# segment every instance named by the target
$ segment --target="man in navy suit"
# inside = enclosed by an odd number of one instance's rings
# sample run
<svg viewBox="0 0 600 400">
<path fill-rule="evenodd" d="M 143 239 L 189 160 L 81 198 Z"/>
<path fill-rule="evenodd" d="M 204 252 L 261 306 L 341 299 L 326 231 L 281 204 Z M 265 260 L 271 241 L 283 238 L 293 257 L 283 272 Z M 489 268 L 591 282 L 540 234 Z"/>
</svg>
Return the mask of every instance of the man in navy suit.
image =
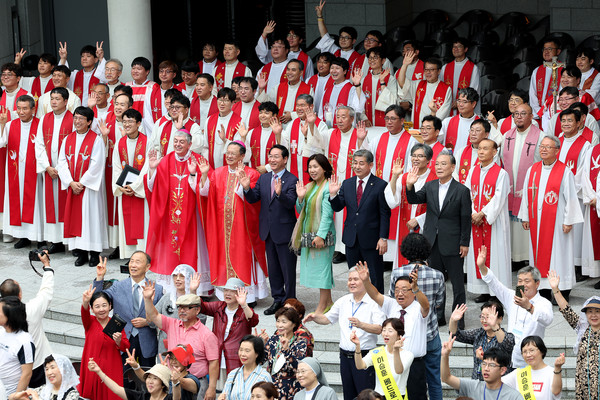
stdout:
<svg viewBox="0 0 600 400">
<path fill-rule="evenodd" d="M 127 321 L 125 332 L 131 344 L 130 351 L 136 349 L 135 356 L 142 367 L 151 367 L 155 364 L 155 360 L 158 350 L 156 329 L 149 327 L 146 318 L 143 296 L 143 288 L 147 283 L 146 273 L 150 269 L 151 257 L 142 251 L 137 251 L 132 254 L 129 264 L 129 278 L 116 282 L 104 292 L 110 295 L 113 300 L 113 312 Z M 96 267 L 97 278 L 92 282 L 97 291 L 102 291 L 106 272 L 106 257 Z M 154 305 L 162 298 L 163 288 L 157 284 Z M 123 355 L 124 360 L 127 355 Z M 127 365 L 126 369 L 131 368 Z"/>
<path fill-rule="evenodd" d="M 455 158 L 449 150 L 442 150 L 438 156 L 435 164 L 437 180 L 426 182 L 421 190 L 415 193 L 414 186 L 418 178 L 417 171 L 414 167 L 408 174 L 406 182 L 406 189 L 407 201 L 411 204 L 427 203 L 427 210 L 423 234 L 432 245 L 429 261 L 430 266 L 443 272 L 450 278 L 452 284 L 454 296 L 452 310 L 458 305 L 465 304 L 466 298 L 464 283 L 463 268 L 464 258 L 468 255 L 471 230 L 471 198 L 469 189 L 451 177 L 455 167 Z M 438 311 L 438 323 L 441 327 L 446 324 L 445 315 L 445 295 L 443 305 Z M 459 323 L 459 328 L 464 330 L 464 317 Z"/>
<path fill-rule="evenodd" d="M 338 212 L 347 207 L 342 240 L 346 247 L 346 257 L 350 268 L 356 265 L 359 261 L 366 261 L 373 284 L 381 294 L 384 290 L 383 271 L 383 255 L 387 250 L 387 241 L 389 230 L 391 211 L 385 199 L 384 192 L 387 182 L 371 174 L 374 158 L 370 151 L 362 149 L 354 152 L 352 163 L 352 168 L 355 176 L 340 182 L 335 175 L 330 178 L 329 185 L 330 196 L 329 200 L 334 211 Z"/>
<path fill-rule="evenodd" d="M 259 218 L 259 236 L 265 242 L 271 292 L 274 302 L 263 314 L 272 315 L 281 307 L 286 299 L 296 297 L 296 267 L 297 257 L 289 248 L 292 232 L 297 220 L 294 209 L 297 197 L 296 190 L 297 177 L 285 169 L 289 155 L 288 149 L 281 145 L 276 144 L 269 150 L 269 164 L 272 170 L 271 172 L 261 175 L 254 188 L 250 188 L 250 179 L 243 173 L 240 177 L 240 183 L 243 187 L 246 200 L 251 204 L 261 200 L 261 206 Z"/>
</svg>

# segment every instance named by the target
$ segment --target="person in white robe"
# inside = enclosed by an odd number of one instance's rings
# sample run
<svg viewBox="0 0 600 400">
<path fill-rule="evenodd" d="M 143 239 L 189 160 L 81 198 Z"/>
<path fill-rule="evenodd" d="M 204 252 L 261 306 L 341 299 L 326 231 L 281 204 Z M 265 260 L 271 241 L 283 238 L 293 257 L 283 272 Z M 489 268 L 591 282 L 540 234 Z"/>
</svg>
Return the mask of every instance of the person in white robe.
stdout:
<svg viewBox="0 0 600 400">
<path fill-rule="evenodd" d="M 259 105 L 259 118 L 261 125 L 253 129 L 249 129 L 242 121 L 234 139 L 242 141 L 246 147 L 246 152 L 244 156 L 244 163 L 254 168 L 261 174 L 271 172 L 271 167 L 268 161 L 268 156 L 270 149 L 269 144 L 273 145 L 277 143 L 277 137 L 281 137 L 283 127 L 278 117 L 278 108 L 273 102 L 267 101 Z M 226 142 L 227 146 L 231 141 Z M 269 139 L 273 136 L 272 140 Z"/>
<path fill-rule="evenodd" d="M 79 250 L 75 266 L 82 266 L 88 259 L 88 251 L 90 251 L 89 266 L 96 266 L 99 262 L 99 254 L 103 249 L 108 248 L 108 238 L 106 216 L 104 204 L 105 198 L 101 190 L 104 179 L 105 156 L 105 146 L 102 136 L 90 130 L 93 119 L 93 111 L 86 107 L 80 107 L 75 110 L 74 117 L 74 125 L 75 129 L 63 142 L 60 150 L 57 168 L 63 189 L 70 189 L 68 195 L 79 194 L 83 189 L 81 215 L 74 216 L 66 213 L 68 217 L 81 220 L 81 231 L 80 236 L 66 237 L 67 219 L 65 219 L 65 242 L 71 250 Z M 80 176 L 74 175 L 75 171 L 71 171 L 69 158 L 75 158 L 73 164 L 77 167 L 80 157 L 84 160 L 89 159 L 89 165 L 86 171 Z M 87 141 L 88 133 L 96 135 L 91 150 L 86 147 L 82 148 L 83 141 Z M 75 138 L 75 145 L 72 152 L 67 151 L 67 143 Z"/>
<path fill-rule="evenodd" d="M 83 68 L 83 82 L 81 92 L 76 95 L 80 99 L 82 105 L 87 106 L 89 93 L 93 89 L 90 85 L 93 76 L 96 80 L 103 80 L 105 77 L 106 60 L 104 58 L 103 42 L 96 42 L 96 46 L 86 45 L 80 50 L 80 61 Z M 67 46 L 67 42 L 60 43 L 59 52 L 60 59 L 58 64 L 69 68 L 69 64 L 67 60 L 68 55 Z M 68 85 L 69 89 L 74 90 L 80 90 L 75 88 L 76 77 L 79 70 L 73 69 Z"/>
<path fill-rule="evenodd" d="M 217 105 L 219 109 L 218 114 L 214 114 L 207 119 L 203 127 L 203 134 L 207 142 L 207 153 L 209 162 L 214 168 L 218 168 L 224 165 L 223 156 L 225 153 L 227 140 L 232 138 L 239 139 L 239 135 L 235 138 L 238 126 L 241 121 L 241 117 L 232 111 L 232 105 L 236 95 L 234 90 L 229 88 L 224 88 L 218 91 L 217 100 Z M 211 138 L 213 141 L 213 148 L 211 153 L 210 144 Z M 215 123 L 213 125 L 213 119 L 217 119 Z"/>
<path fill-rule="evenodd" d="M 491 293 L 488 286 L 482 279 L 477 278 L 477 267 L 476 262 L 480 246 L 475 245 L 474 240 L 477 234 L 475 225 L 489 224 L 491 236 L 487 254 L 489 255 L 489 266 L 498 280 L 506 287 L 512 287 L 512 276 L 510 264 L 511 257 L 510 242 L 510 222 L 508 208 L 509 177 L 507 172 L 496 163 L 498 150 L 498 146 L 496 142 L 490 139 L 484 139 L 478 144 L 477 153 L 480 164 L 470 170 L 464 185 L 471 190 L 472 206 L 472 221 L 473 227 L 469 247 L 475 250 L 472 254 L 467 254 L 467 290 L 472 293 L 483 295 Z M 486 177 L 491 173 L 491 177 L 495 176 L 496 168 L 498 171 L 497 178 L 492 181 L 486 181 Z M 474 174 L 479 177 L 478 182 L 473 181 Z M 484 296 L 480 300 L 486 301 L 488 296 Z M 477 198 L 479 204 L 474 204 Z M 484 238 L 481 242 L 486 245 Z M 494 193 L 490 190 L 494 186 Z"/>
<path fill-rule="evenodd" d="M 346 76 L 349 66 L 348 61 L 340 56 L 332 61 L 330 69 L 331 78 L 333 79 L 333 87 L 326 89 L 322 101 L 322 106 L 318 111 L 319 118 L 323 120 L 331 127 L 335 120 L 335 114 L 339 105 L 349 106 L 357 113 L 361 113 L 364 107 L 365 100 L 364 96 L 360 98 L 356 89 L 360 84 L 361 77 L 360 73 L 353 75 L 353 81 L 347 80 Z M 341 99 L 340 96 L 346 85 L 353 85 L 354 87 L 349 89 L 347 99 Z"/>
<path fill-rule="evenodd" d="M 8 110 L 3 110 L 0 116 L 0 126 L 1 130 L 0 143 L 0 148 L 7 147 L 7 151 L 5 171 L 5 187 L 3 221 L 3 233 L 19 239 L 14 245 L 16 249 L 28 246 L 33 241 L 41 242 L 43 238 L 43 229 L 41 203 L 42 180 L 40 175 L 36 172 L 34 160 L 34 169 L 30 170 L 27 166 L 30 160 L 35 158 L 35 148 L 28 145 L 35 142 L 39 121 L 34 115 L 35 111 L 35 100 L 30 95 L 24 95 L 16 98 L 16 105 L 18 118 L 7 122 Z M 34 184 L 33 188 L 25 188 L 26 176 L 29 172 L 36 175 L 32 181 L 28 181 L 28 185 Z M 10 167 L 12 163 L 14 173 L 18 175 L 18 186 L 16 188 Z M 25 192 L 36 191 L 34 196 L 26 201 Z M 11 198 L 15 199 L 14 195 L 18 197 L 19 204 L 13 203 L 11 207 Z M 11 143 L 18 142 L 18 148 L 12 148 Z M 33 214 L 28 216 L 30 207 L 33 207 Z M 25 222 L 26 218 L 30 222 Z"/>
<path fill-rule="evenodd" d="M 232 108 L 233 111 L 240 115 L 243 123 L 248 129 L 252 129 L 260 124 L 257 118 L 257 110 L 260 103 L 256 98 L 256 92 L 258 87 L 258 83 L 253 77 L 245 77 L 240 80 L 239 87 L 239 100 L 241 101 L 235 103 Z"/>
<path fill-rule="evenodd" d="M 467 147 L 459 148 L 454 152 L 456 159 L 456 163 L 455 170 L 453 174 L 454 179 L 464 184 L 469 173 L 475 165 L 479 164 L 478 151 L 478 147 L 481 141 L 487 138 L 493 140 L 490 136 L 491 125 L 485 119 L 477 119 L 472 122 L 470 127 Z M 500 159 L 496 154 L 494 157 L 494 162 L 500 164 Z"/>
<path fill-rule="evenodd" d="M 533 184 L 530 184 L 530 175 L 533 168 L 539 168 L 537 163 L 528 169 L 524 182 L 522 201 L 518 217 L 523 221 L 523 228 L 530 231 L 529 264 L 539 269 L 542 274 L 540 289 L 549 289 L 548 276 L 548 270 L 554 270 L 562 277 L 560 287 L 561 291 L 571 290 L 575 283 L 574 254 L 574 236 L 572 232 L 573 225 L 583 223 L 583 217 L 579 203 L 573 175 L 569 168 L 565 166 L 560 185 L 559 193 L 545 192 L 551 172 L 562 164 L 558 159 L 561 144 L 558 138 L 551 136 L 545 136 L 540 145 L 541 168 L 538 186 L 535 181 L 536 177 L 533 177 Z M 537 254 L 534 254 L 530 228 L 529 210 L 533 207 L 537 207 L 538 217 L 538 235 L 544 233 L 539 231 L 539 225 L 544 219 L 544 209 L 550 207 L 554 202 L 558 202 L 551 245 L 544 243 L 539 246 Z M 545 252 L 550 252 L 549 266 L 536 265 L 536 260 Z M 537 193 L 537 204 L 532 204 L 533 200 L 530 196 Z"/>
<path fill-rule="evenodd" d="M 47 243 L 52 243 L 49 247 L 50 254 L 60 251 L 64 251 L 63 236 L 64 227 L 62 221 L 59 221 L 59 199 L 60 181 L 56 167 L 57 165 L 60 147 L 67 134 L 73 132 L 72 113 L 67 110 L 68 98 L 70 95 L 66 88 L 54 88 L 50 93 L 51 98 L 52 116 L 49 114 L 43 117 L 53 119 L 51 143 L 46 143 L 43 126 L 44 118 L 40 121 L 36 138 L 36 165 L 37 173 L 42 175 L 42 186 L 45 190 L 46 181 L 51 176 L 53 197 L 52 202 L 54 205 L 54 223 L 48 222 L 48 211 L 46 207 L 46 190 L 42 191 L 43 226 L 43 238 Z M 48 150 L 47 146 L 50 146 L 50 159 L 48 156 Z M 65 122 L 65 118 L 71 119 L 71 123 Z"/>
<path fill-rule="evenodd" d="M 67 86 L 71 72 L 66 66 L 59 66 L 61 65 L 55 67 L 52 73 L 52 81 L 55 88 L 59 87 L 63 87 L 67 89 L 69 93 L 69 97 L 67 107 L 67 109 L 73 113 L 75 109 L 81 105 L 81 101 L 77 95 L 70 89 Z M 52 112 L 52 109 L 50 103 L 50 92 L 43 94 L 38 100 L 36 116 L 40 119 L 47 113 Z"/>
<path fill-rule="evenodd" d="M 331 53 L 325 52 L 327 53 L 320 53 L 316 59 L 317 73 L 305 81 L 313 88 L 314 94 L 314 102 L 315 110 L 320 110 L 322 107 L 322 101 L 327 84 L 332 84 L 332 79 L 330 73 L 331 62 L 333 61 L 334 57 Z"/>
<path fill-rule="evenodd" d="M 597 183 L 600 170 L 600 144 L 589 148 L 585 154 L 581 168 L 581 190 L 582 200 L 584 207 L 584 218 L 582 244 L 582 275 L 594 278 L 600 277 L 600 251 L 594 249 L 594 244 L 592 232 L 592 226 L 598 233 L 600 226 L 598 220 L 599 214 L 597 204 L 597 193 L 600 193 L 599 187 Z M 595 288 L 600 290 L 600 284 L 596 284 Z"/>
<path fill-rule="evenodd" d="M 246 65 L 238 66 L 242 63 L 238 59 L 240 52 L 239 44 L 233 40 L 228 41 L 226 40 L 224 44 L 223 51 L 224 65 L 217 63 L 214 68 L 212 74 L 215 78 L 217 91 L 225 87 L 231 88 L 233 78 L 237 76 L 243 76 L 252 77 L 252 71 Z M 240 74 L 235 73 L 241 68 L 244 72 Z"/>
</svg>

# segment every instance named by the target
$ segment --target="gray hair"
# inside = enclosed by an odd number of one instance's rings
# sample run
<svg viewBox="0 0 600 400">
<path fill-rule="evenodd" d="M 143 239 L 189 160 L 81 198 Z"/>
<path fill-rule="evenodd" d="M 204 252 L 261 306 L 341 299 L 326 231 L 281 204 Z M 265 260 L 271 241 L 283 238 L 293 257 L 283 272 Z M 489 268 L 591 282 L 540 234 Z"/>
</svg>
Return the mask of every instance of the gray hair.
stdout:
<svg viewBox="0 0 600 400">
<path fill-rule="evenodd" d="M 355 116 L 355 110 L 351 107 L 342 105 L 342 106 L 337 107 L 336 111 L 336 115 L 340 110 L 348 110 L 349 116 L 352 118 L 356 117 Z"/>
<path fill-rule="evenodd" d="M 440 157 L 441 156 L 446 156 L 450 157 L 450 160 L 453 165 L 456 165 L 456 160 L 453 154 L 452 150 L 445 148 L 446 149 L 441 150 L 436 159 Z"/>
<path fill-rule="evenodd" d="M 357 157 L 364 157 L 369 164 L 372 163 L 373 163 L 374 157 L 371 151 L 364 149 L 358 149 L 360 150 L 356 150 L 353 155 L 353 159 Z"/>
<path fill-rule="evenodd" d="M 461 97 L 460 96 L 460 95 L 464 95 L 468 101 L 473 102 L 478 102 L 480 98 L 479 95 L 475 89 L 471 87 L 466 87 L 468 88 L 459 89 L 458 93 L 457 94 L 457 98 Z"/>
<path fill-rule="evenodd" d="M 411 152 L 411 156 L 418 150 L 423 150 L 424 153 L 427 160 L 429 161 L 432 159 L 433 155 L 433 151 L 429 145 L 421 143 L 417 143 L 412 147 Z"/>
<path fill-rule="evenodd" d="M 540 271 L 536 268 L 532 266 L 526 266 L 524 267 L 523 267 L 517 271 L 517 276 L 529 273 L 531 273 L 532 277 L 533 277 L 534 281 L 539 282 L 541 279 L 541 275 Z"/>
<path fill-rule="evenodd" d="M 312 105 L 314 104 L 314 97 L 308 94 L 300 94 L 302 95 L 298 95 L 296 99 L 296 103 L 299 100 L 304 100 L 307 104 Z"/>
<path fill-rule="evenodd" d="M 551 135 L 546 135 L 548 136 L 544 136 L 542 140 L 547 139 L 549 139 L 553 141 L 556 146 L 557 149 L 560 149 L 561 145 L 560 139 L 558 137 Z"/>
<path fill-rule="evenodd" d="M 123 69 L 123 65 L 121 61 L 115 58 L 111 58 L 105 63 L 108 64 L 110 62 L 114 63 L 118 65 L 119 71 L 122 71 Z"/>
<path fill-rule="evenodd" d="M 190 133 L 188 131 L 184 130 L 177 130 L 174 135 L 176 137 L 185 137 L 188 143 L 192 143 L 192 137 Z"/>
</svg>

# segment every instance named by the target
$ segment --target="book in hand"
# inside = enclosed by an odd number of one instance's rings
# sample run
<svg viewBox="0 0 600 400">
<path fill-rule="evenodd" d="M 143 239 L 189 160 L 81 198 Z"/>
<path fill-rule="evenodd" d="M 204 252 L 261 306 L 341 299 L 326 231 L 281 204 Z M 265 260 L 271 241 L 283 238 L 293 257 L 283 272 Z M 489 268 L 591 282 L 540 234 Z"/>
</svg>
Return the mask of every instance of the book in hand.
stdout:
<svg viewBox="0 0 600 400">
<path fill-rule="evenodd" d="M 102 331 L 112 339 L 114 333 L 121 333 L 126 325 L 127 321 L 125 320 L 117 314 L 116 315 L 115 313 L 106 326 Z"/>
<path fill-rule="evenodd" d="M 118 179 L 116 183 L 118 186 L 123 187 L 132 183 L 137 179 L 140 174 L 140 171 L 127 164 L 123 169 L 121 174 Z"/>
</svg>

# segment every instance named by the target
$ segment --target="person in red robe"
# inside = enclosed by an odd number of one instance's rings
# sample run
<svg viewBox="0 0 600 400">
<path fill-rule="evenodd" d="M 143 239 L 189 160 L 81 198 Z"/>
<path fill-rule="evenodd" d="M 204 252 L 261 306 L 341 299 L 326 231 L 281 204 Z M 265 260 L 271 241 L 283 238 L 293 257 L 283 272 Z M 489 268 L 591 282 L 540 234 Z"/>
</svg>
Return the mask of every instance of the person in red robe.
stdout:
<svg viewBox="0 0 600 400">
<path fill-rule="evenodd" d="M 243 165 L 246 148 L 242 141 L 233 141 L 227 147 L 225 155 L 227 165 L 211 171 L 208 163 L 204 161 L 199 164 L 201 176 L 196 193 L 200 196 L 208 198 L 206 226 L 211 282 L 215 286 L 224 286 L 229 278 L 234 277 L 241 279 L 248 286 L 248 302 L 252 303 L 269 295 L 269 289 L 266 283 L 267 268 L 264 242 L 259 238 L 259 220 L 260 204 L 250 204 L 245 201 L 243 188 L 240 184 L 240 177 L 250 177 L 251 186 L 255 185 L 260 175 L 257 171 Z M 189 173 L 196 173 L 191 165 Z M 221 294 L 217 290 L 217 297 Z"/>
<path fill-rule="evenodd" d="M 201 221 L 202 208 L 198 209 L 194 192 L 196 187 L 195 167 L 199 161 L 207 162 L 202 156 L 191 151 L 192 137 L 188 131 L 180 130 L 174 133 L 173 143 L 174 151 L 161 158 L 155 149 L 150 150 L 148 156 L 148 173 L 145 179 L 145 189 L 150 211 L 146 250 L 153 260 L 151 270 L 160 275 L 158 282 L 170 285 L 170 275 L 178 264 L 192 265 L 200 275 L 201 282 L 199 287 L 202 292 L 210 291 L 210 280 L 204 230 Z"/>
</svg>

